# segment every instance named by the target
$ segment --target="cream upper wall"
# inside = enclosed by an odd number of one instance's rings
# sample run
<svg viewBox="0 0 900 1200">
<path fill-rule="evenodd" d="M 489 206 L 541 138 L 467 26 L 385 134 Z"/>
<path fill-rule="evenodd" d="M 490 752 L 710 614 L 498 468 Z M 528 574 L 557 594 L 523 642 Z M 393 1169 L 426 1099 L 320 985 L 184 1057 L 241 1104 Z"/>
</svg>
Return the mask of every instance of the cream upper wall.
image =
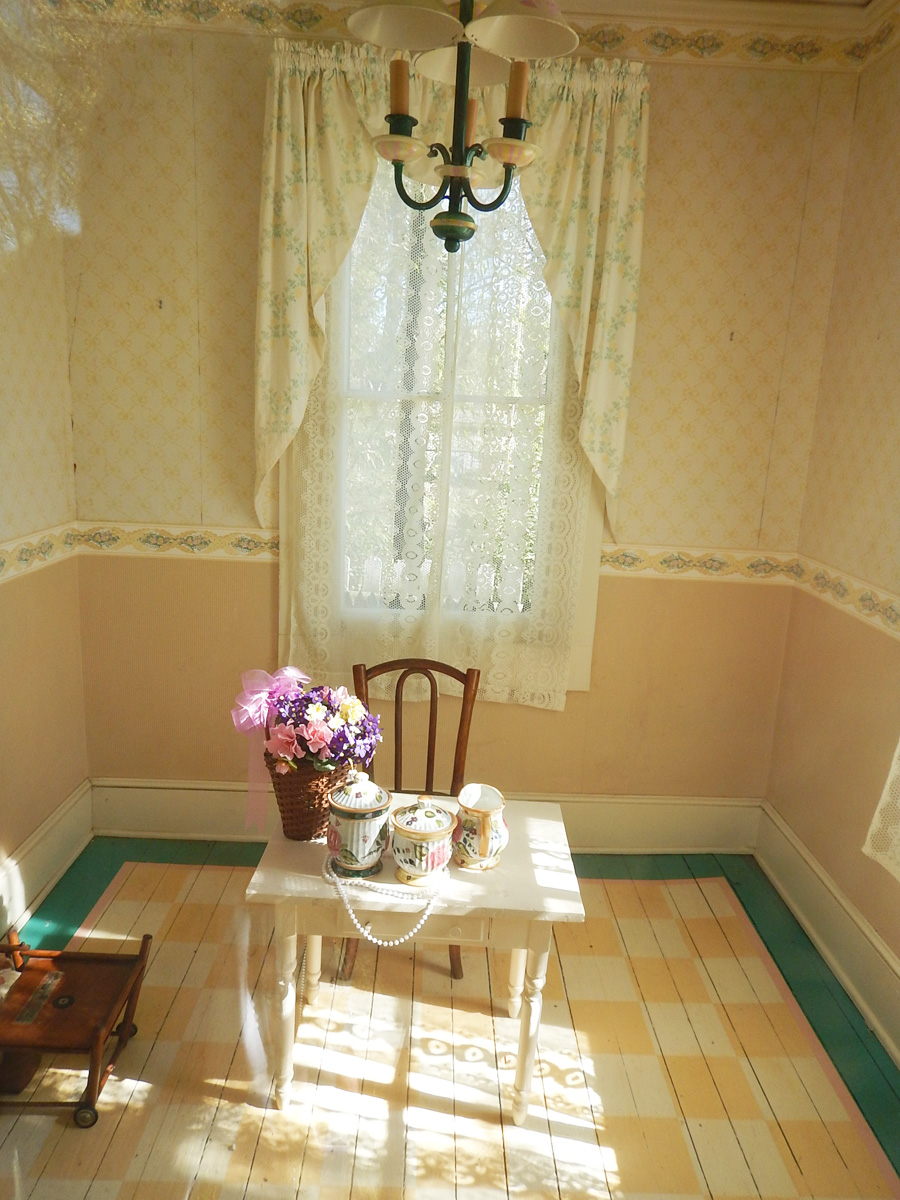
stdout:
<svg viewBox="0 0 900 1200">
<path fill-rule="evenodd" d="M 617 534 L 627 544 L 796 550 L 857 77 L 735 67 L 651 66 L 652 110 L 644 257 L 631 412 Z M 74 331 L 72 360 L 80 520 L 252 526 L 253 333 L 260 146 L 269 41 L 258 37 L 157 30 L 119 48 L 111 58 L 106 89 L 91 136 L 81 239 L 72 243 L 66 266 Z"/>
<path fill-rule="evenodd" d="M 46 225 L 39 225 L 17 248 L 0 246 L 0 544 L 74 519 L 75 497 L 62 241 L 61 236 Z"/>
<path fill-rule="evenodd" d="M 651 69 L 651 129 L 642 271 L 631 403 L 616 535 L 623 543 L 796 551 L 827 317 L 856 84 L 856 77 L 797 72 L 654 65 Z"/>
<path fill-rule="evenodd" d="M 828 338 L 802 527 L 801 549 L 820 560 L 833 563 L 896 594 L 900 589 L 900 260 L 900 50 L 894 49 L 865 71 L 861 79 Z"/>
<path fill-rule="evenodd" d="M 82 206 L 83 235 L 69 245 L 66 262 L 72 343 L 72 380 L 77 472 L 77 510 L 79 520 L 253 526 L 253 353 L 259 196 L 268 42 L 254 37 L 158 31 L 130 37 L 110 50 L 104 89 L 89 135 Z"/>
</svg>

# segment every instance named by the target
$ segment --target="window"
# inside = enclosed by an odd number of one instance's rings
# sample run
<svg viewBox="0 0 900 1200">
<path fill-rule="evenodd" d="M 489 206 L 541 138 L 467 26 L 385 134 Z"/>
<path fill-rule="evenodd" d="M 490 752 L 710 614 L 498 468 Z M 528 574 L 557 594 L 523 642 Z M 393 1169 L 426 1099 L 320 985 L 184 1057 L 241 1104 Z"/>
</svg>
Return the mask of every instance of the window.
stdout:
<svg viewBox="0 0 900 1200">
<path fill-rule="evenodd" d="M 342 538 L 345 609 L 424 610 L 428 594 L 437 588 L 443 612 L 528 612 L 534 599 L 546 414 L 550 398 L 551 301 L 542 276 L 543 258 L 516 187 L 505 208 L 482 219 L 484 227 L 461 254 L 449 255 L 427 225 L 432 213 L 410 211 L 398 201 L 388 170 L 380 172 L 340 285 L 342 337 L 336 366 L 342 391 L 344 477 Z"/>
<path fill-rule="evenodd" d="M 565 335 L 556 325 L 543 274 L 543 257 L 517 188 L 500 211 L 480 217 L 477 235 L 457 255 L 449 255 L 427 225 L 432 214 L 412 211 L 398 201 L 388 164 L 381 165 L 355 244 L 329 294 L 327 323 L 330 347 L 327 380 L 318 379 L 288 467 L 295 484 L 283 510 L 299 524 L 292 626 L 293 660 L 332 674 L 346 663 L 414 655 L 481 667 L 484 697 L 561 707 L 565 696 L 591 471 L 577 443 L 579 400 Z"/>
</svg>

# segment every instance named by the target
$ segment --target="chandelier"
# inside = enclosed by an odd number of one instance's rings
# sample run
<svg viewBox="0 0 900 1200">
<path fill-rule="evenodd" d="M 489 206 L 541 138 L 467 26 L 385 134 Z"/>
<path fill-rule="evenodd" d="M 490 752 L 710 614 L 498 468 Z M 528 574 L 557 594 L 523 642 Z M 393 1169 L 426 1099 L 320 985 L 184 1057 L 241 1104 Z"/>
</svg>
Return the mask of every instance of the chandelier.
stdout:
<svg viewBox="0 0 900 1200">
<path fill-rule="evenodd" d="M 524 140 L 531 123 L 525 118 L 530 59 L 558 57 L 572 52 L 578 44 L 578 34 L 565 23 L 554 0 L 495 0 L 475 16 L 475 0 L 460 0 L 458 17 L 440 0 L 371 0 L 346 19 L 351 32 L 362 40 L 384 49 L 409 52 L 417 74 L 455 85 L 451 147 L 412 136 L 417 121 L 409 112 L 409 61 L 397 56 L 390 63 L 390 113 L 385 117 L 390 132 L 373 140 L 378 154 L 393 164 L 396 189 L 407 207 L 426 212 L 448 199 L 448 207 L 431 219 L 430 226 L 451 253 L 474 234 L 478 225 L 462 204 L 481 212 L 495 211 L 507 200 L 516 170 L 529 166 L 538 152 L 537 146 Z M 500 120 L 503 135 L 468 145 L 469 135 L 474 136 L 478 100 L 469 98 L 469 88 L 500 84 L 507 83 L 506 115 Z M 442 159 L 435 169 L 442 181 L 435 195 L 420 201 L 409 194 L 404 183 L 404 165 L 425 155 Z M 473 191 L 473 163 L 489 155 L 503 166 L 504 178 L 498 194 L 485 203 Z"/>
</svg>

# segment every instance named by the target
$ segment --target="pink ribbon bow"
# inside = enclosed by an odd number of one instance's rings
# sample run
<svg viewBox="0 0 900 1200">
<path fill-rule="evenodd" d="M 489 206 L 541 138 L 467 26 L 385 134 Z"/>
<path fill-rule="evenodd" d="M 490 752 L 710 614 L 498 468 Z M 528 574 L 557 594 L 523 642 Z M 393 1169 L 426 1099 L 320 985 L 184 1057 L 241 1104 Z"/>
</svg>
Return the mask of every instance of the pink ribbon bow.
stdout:
<svg viewBox="0 0 900 1200">
<path fill-rule="evenodd" d="M 266 725 L 273 711 L 272 701 L 289 692 L 300 689 L 310 681 L 310 677 L 296 667 L 288 666 L 279 669 L 273 676 L 262 670 L 254 670 L 243 673 L 241 679 L 244 690 L 237 696 L 231 714 L 235 727 L 240 731 L 249 733 L 254 728 Z"/>
<path fill-rule="evenodd" d="M 243 673 L 241 679 L 244 690 L 237 696 L 231 714 L 235 728 L 248 735 L 248 798 L 245 828 L 264 829 L 267 810 L 269 779 L 264 757 L 265 728 L 274 711 L 273 700 L 290 692 L 300 690 L 311 678 L 293 666 L 280 668 L 273 676 L 262 670 L 253 670 Z"/>
</svg>

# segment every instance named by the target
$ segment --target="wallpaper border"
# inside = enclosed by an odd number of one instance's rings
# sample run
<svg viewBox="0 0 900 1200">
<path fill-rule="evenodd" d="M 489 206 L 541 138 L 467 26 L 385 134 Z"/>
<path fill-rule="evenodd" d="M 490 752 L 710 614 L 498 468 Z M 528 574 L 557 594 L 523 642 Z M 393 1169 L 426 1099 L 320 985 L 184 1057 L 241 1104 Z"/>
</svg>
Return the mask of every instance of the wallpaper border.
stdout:
<svg viewBox="0 0 900 1200">
<path fill-rule="evenodd" d="M 900 22 L 893 7 L 872 25 L 855 30 L 814 28 L 824 20 L 820 6 L 813 6 L 806 28 L 798 27 L 789 31 L 765 31 L 766 15 L 744 13 L 739 25 L 726 18 L 719 27 L 706 25 L 706 18 L 679 11 L 673 20 L 659 19 L 607 17 L 592 24 L 590 14 L 576 19 L 583 54 L 637 58 L 647 61 L 721 62 L 856 71 L 899 39 Z M 101 0 L 43 0 L 55 12 L 69 17 L 159 28 L 216 29 L 268 35 L 332 40 L 352 38 L 345 22 L 353 7 L 331 7 L 322 3 L 269 4 L 244 0 Z"/>
<path fill-rule="evenodd" d="M 162 555 L 231 559 L 277 561 L 279 545 L 277 531 L 260 529 L 203 529 L 195 526 L 114 524 L 87 522 L 74 522 L 0 544 L 0 582 L 57 561 L 76 553 L 112 553 L 154 557 Z"/>
<path fill-rule="evenodd" d="M 601 574 L 653 575 L 659 577 L 751 581 L 792 585 L 818 596 L 900 638 L 900 597 L 872 586 L 841 571 L 800 555 L 781 552 L 757 552 L 714 550 L 689 550 L 618 545 L 605 548 L 601 555 Z"/>
<path fill-rule="evenodd" d="M 796 586 L 850 612 L 894 636 L 900 637 L 900 597 L 872 586 L 843 572 L 799 555 L 782 552 L 756 552 L 606 544 L 601 553 L 600 574 L 756 582 Z M 279 541 L 277 530 L 255 529 L 204 529 L 196 526 L 111 524 L 87 522 L 75 522 L 0 544 L 0 583 L 76 554 L 120 554 L 148 557 L 165 556 L 271 562 L 278 561 Z"/>
</svg>

